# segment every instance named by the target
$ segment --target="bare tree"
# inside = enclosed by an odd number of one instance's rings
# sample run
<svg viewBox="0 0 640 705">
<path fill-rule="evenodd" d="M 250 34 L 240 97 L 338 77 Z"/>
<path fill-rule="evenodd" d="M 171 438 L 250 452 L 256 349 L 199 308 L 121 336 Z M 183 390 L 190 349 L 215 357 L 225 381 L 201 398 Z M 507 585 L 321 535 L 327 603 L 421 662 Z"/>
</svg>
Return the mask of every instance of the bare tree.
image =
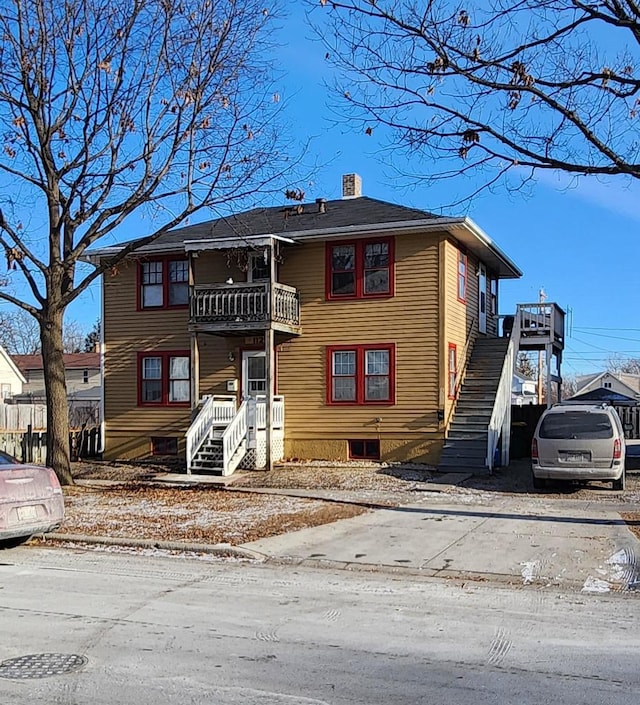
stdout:
<svg viewBox="0 0 640 705">
<path fill-rule="evenodd" d="M 509 171 L 511 188 L 520 186 L 538 169 L 555 169 L 574 174 L 640 176 L 640 161 L 638 151 L 640 108 L 640 4 L 630 0 L 607 0 L 592 3 L 579 0 L 497 0 L 491 3 L 477 1 L 460 5 L 441 0 L 395 2 L 391 0 L 321 0 L 321 19 L 314 22 L 327 47 L 327 58 L 339 68 L 337 90 L 351 121 L 370 134 L 376 125 L 390 128 L 392 139 L 427 166 L 420 178 L 479 173 L 485 188 Z"/>
<path fill-rule="evenodd" d="M 537 369 L 529 354 L 525 351 L 520 351 L 517 356 L 515 368 L 516 372 L 517 372 L 530 379 L 537 379 Z"/>
<path fill-rule="evenodd" d="M 617 354 L 611 356 L 608 360 L 606 366 L 606 370 L 614 374 L 624 373 L 637 375 L 640 374 L 640 359 L 636 358 L 627 358 Z"/>
<path fill-rule="evenodd" d="M 64 323 L 63 334 L 63 352 L 68 353 L 77 353 L 82 352 L 86 331 L 80 323 L 76 321 L 69 321 Z"/>
<path fill-rule="evenodd" d="M 23 309 L 5 310 L 0 311 L 0 345 L 11 355 L 32 355 L 41 353 L 41 344 L 40 327 L 36 318 Z M 78 321 L 72 320 L 65 322 L 63 337 L 63 352 L 68 353 L 81 352 L 89 335 Z"/>
<path fill-rule="evenodd" d="M 136 249 L 205 207 L 215 208 L 275 187 L 288 161 L 279 146 L 286 137 L 274 120 L 281 107 L 274 93 L 269 55 L 271 3 L 254 0 L 109 0 L 5 0 L 0 18 L 0 118 L 2 122 L 0 243 L 6 256 L 10 277 L 21 274 L 27 292 L 20 296 L 0 289 L 0 297 L 32 315 L 38 321 L 45 372 L 48 420 L 48 459 L 63 483 L 71 483 L 66 389 L 63 361 L 63 316 L 66 309 L 94 280 Z M 88 247 L 111 238 L 133 213 L 147 218 L 147 236 L 122 248 L 115 257 L 92 270 L 78 265 Z"/>
<path fill-rule="evenodd" d="M 9 354 L 24 355 L 36 354 L 40 352 L 40 334 L 38 321 L 24 310 L 1 310 L 0 315 L 0 344 Z"/>
</svg>

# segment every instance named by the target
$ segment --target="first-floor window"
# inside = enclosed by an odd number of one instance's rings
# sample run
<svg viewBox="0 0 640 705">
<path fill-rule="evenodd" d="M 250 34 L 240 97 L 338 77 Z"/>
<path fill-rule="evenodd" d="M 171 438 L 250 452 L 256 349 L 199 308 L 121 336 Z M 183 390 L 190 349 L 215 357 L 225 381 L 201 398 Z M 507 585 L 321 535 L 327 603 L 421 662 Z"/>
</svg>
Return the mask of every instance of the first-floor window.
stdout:
<svg viewBox="0 0 640 705">
<path fill-rule="evenodd" d="M 189 353 L 181 352 L 167 352 L 139 353 L 139 404 L 144 405 L 187 405 L 190 401 L 190 360 Z"/>
<path fill-rule="evenodd" d="M 457 360 L 457 350 L 455 344 L 449 344 L 448 351 L 448 397 L 453 400 L 456 396 Z"/>
<path fill-rule="evenodd" d="M 393 344 L 375 344 L 370 345 L 334 346 L 328 348 L 328 381 L 327 398 L 329 404 L 388 404 L 394 402 L 395 348 Z"/>
</svg>

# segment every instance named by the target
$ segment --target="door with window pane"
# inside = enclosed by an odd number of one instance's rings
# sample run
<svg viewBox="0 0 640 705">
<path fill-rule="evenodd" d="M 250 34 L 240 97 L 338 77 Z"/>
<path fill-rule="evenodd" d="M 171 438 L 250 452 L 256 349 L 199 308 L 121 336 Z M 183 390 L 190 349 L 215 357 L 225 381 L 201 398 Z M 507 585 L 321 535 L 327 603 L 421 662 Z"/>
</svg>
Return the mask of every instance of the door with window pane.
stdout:
<svg viewBox="0 0 640 705">
<path fill-rule="evenodd" d="M 253 397 L 266 394 L 266 358 L 265 353 L 262 349 L 261 351 L 243 351 L 242 358 L 242 398 Z"/>
</svg>

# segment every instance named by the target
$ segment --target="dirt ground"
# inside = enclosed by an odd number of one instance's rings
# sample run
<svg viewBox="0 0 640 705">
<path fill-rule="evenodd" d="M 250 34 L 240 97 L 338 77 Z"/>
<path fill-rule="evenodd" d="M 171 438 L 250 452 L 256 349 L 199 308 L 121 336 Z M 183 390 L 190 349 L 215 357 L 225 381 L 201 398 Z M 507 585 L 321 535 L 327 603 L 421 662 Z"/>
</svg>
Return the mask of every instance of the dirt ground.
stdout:
<svg viewBox="0 0 640 705">
<path fill-rule="evenodd" d="M 462 495 L 478 495 L 485 499 L 493 494 L 529 494 L 550 499 L 576 499 L 588 502 L 612 501 L 629 507 L 622 516 L 640 539 L 640 471 L 628 472 L 626 492 L 612 492 L 610 484 L 600 483 L 555 485 L 541 493 L 533 490 L 528 461 L 516 461 L 508 468 L 500 468 L 488 476 L 442 475 L 427 466 L 342 463 L 330 466 L 320 463 L 279 466 L 271 472 L 237 472 L 228 486 L 204 485 L 186 487 L 154 483 L 154 476 L 168 472 L 166 465 L 104 462 L 78 462 L 73 468 L 76 485 L 65 488 L 66 520 L 59 533 L 67 534 L 235 545 L 298 529 L 332 522 L 368 511 L 367 506 L 394 506 L 422 499 L 429 490 L 453 499 Z M 333 490 L 342 502 L 287 496 L 286 490 Z M 251 488 L 268 488 L 280 490 L 282 494 L 251 493 Z"/>
</svg>

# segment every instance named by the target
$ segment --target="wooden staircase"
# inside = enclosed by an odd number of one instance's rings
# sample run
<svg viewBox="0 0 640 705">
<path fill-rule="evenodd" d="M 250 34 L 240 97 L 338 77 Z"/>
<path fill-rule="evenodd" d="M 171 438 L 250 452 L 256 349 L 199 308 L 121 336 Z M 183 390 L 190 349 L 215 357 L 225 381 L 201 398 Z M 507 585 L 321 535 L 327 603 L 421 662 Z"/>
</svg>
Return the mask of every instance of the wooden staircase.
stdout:
<svg viewBox="0 0 640 705">
<path fill-rule="evenodd" d="M 211 434 L 198 450 L 192 462 L 191 472 L 198 474 L 205 474 L 224 475 L 223 433 L 225 428 L 216 428 L 212 430 Z"/>
<path fill-rule="evenodd" d="M 442 471 L 463 470 L 479 473 L 489 471 L 487 463 L 488 430 L 509 341 L 507 338 L 477 338 L 468 364 L 464 381 L 460 389 L 453 419 L 450 425 L 438 466 Z"/>
</svg>

